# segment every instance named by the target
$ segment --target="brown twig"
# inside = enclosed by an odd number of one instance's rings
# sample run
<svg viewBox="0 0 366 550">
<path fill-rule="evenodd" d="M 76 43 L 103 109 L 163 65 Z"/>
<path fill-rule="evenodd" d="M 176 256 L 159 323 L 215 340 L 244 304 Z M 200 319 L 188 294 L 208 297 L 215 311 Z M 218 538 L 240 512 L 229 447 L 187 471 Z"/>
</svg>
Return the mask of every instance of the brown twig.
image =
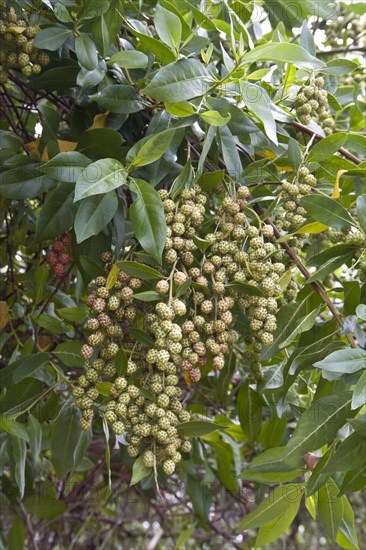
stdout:
<svg viewBox="0 0 366 550">
<path fill-rule="evenodd" d="M 346 47 L 341 47 L 335 48 L 328 50 L 317 50 L 316 55 L 330 55 L 348 52 L 366 52 L 366 47 L 360 46 L 353 46 L 349 47 L 345 46 Z"/>
<path fill-rule="evenodd" d="M 339 326 L 340 329 L 343 329 L 343 320 L 337 309 L 328 296 L 325 290 L 316 282 L 310 283 L 312 287 L 320 296 L 327 306 Z M 307 281 L 311 276 L 311 274 L 303 264 L 300 259 L 291 247 L 285 242 L 280 242 L 281 245 L 297 267 Z M 274 234 L 277 239 L 281 237 L 281 233 L 271 219 L 267 218 L 263 221 L 273 227 Z M 351 347 L 356 348 L 357 346 L 354 340 L 350 334 L 345 334 Z M 256 212 L 260 215 L 264 215 L 264 211 L 257 203 L 253 207 Z"/>
<path fill-rule="evenodd" d="M 19 507 L 25 520 L 26 525 L 30 540 L 33 547 L 33 550 L 40 550 L 36 540 L 35 533 L 29 515 L 26 510 L 23 504 L 20 501 L 19 506 Z"/>
<path fill-rule="evenodd" d="M 315 139 L 320 140 L 325 139 L 324 137 L 307 127 L 302 124 L 295 121 L 293 121 L 289 123 L 291 126 L 304 133 L 315 137 Z M 337 151 L 344 157 L 358 165 L 361 164 L 362 160 L 357 157 L 353 154 L 344 148 L 342 147 Z"/>
</svg>

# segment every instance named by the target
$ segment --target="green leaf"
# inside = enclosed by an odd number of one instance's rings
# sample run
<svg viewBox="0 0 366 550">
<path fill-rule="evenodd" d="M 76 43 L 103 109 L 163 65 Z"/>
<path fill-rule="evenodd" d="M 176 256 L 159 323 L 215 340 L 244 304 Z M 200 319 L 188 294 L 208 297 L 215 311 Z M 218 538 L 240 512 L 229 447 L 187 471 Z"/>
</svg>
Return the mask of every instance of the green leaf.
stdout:
<svg viewBox="0 0 366 550">
<path fill-rule="evenodd" d="M 359 304 L 356 309 L 356 314 L 358 318 L 364 321 L 366 321 L 366 305 L 364 304 Z"/>
<path fill-rule="evenodd" d="M 316 56 L 316 47 L 313 34 L 310 30 L 308 26 L 308 22 L 304 21 L 302 26 L 300 38 L 300 44 L 302 48 L 309 52 L 312 56 Z"/>
<path fill-rule="evenodd" d="M 93 40 L 85 33 L 79 33 L 75 39 L 75 52 L 79 62 L 81 66 L 88 70 L 92 70 L 98 68 L 98 55 L 96 47 Z"/>
<path fill-rule="evenodd" d="M 286 457 L 286 447 L 274 447 L 269 449 L 268 449 L 255 457 L 248 465 L 248 469 L 253 472 L 269 472 L 273 474 L 275 472 L 288 472 L 303 466 L 303 462 L 301 457 L 291 457 L 291 460 Z"/>
<path fill-rule="evenodd" d="M 331 540 L 335 540 L 341 522 L 343 517 L 343 500 L 337 496 L 339 492 L 338 487 L 331 478 L 324 486 L 319 489 L 318 496 L 318 506 L 319 518 L 326 532 L 331 539 Z"/>
<path fill-rule="evenodd" d="M 311 472 L 311 475 L 308 481 L 307 486 L 306 492 L 308 497 L 309 497 L 318 491 L 319 488 L 329 479 L 330 475 L 323 472 L 324 469 L 330 459 L 334 453 L 334 445 L 331 445 L 325 452 Z"/>
<path fill-rule="evenodd" d="M 345 496 L 342 497 L 343 507 L 343 515 L 342 519 L 337 536 L 336 540 L 337 544 L 344 548 L 352 550 L 358 550 L 359 548 L 355 523 L 355 519 L 353 511 L 351 506 L 349 502 Z"/>
<path fill-rule="evenodd" d="M 88 197 L 81 202 L 76 215 L 74 225 L 77 243 L 81 243 L 92 235 L 96 235 L 105 229 L 115 214 L 118 208 L 118 198 L 115 192 L 110 192 L 103 195 L 97 195 Z"/>
<path fill-rule="evenodd" d="M 222 426 L 211 422 L 205 421 L 192 421 L 188 422 L 185 422 L 177 425 L 177 430 L 179 435 L 183 436 L 196 437 L 200 437 L 222 428 Z"/>
<path fill-rule="evenodd" d="M 22 500 L 24 495 L 25 485 L 25 474 L 26 458 L 27 450 L 26 441 L 22 438 L 11 435 L 9 439 L 10 439 L 11 443 L 11 450 L 14 461 L 14 474 L 15 480 L 19 490 L 20 498 Z"/>
<path fill-rule="evenodd" d="M 306 161 L 310 162 L 320 162 L 326 160 L 343 146 L 347 140 L 347 132 L 340 132 L 329 136 L 319 141 L 312 146 Z"/>
<path fill-rule="evenodd" d="M 270 522 L 263 525 L 259 529 L 255 543 L 255 548 L 263 548 L 263 546 L 271 543 L 283 535 L 289 529 L 297 514 L 300 506 L 301 499 L 300 498 L 292 502 L 290 499 L 287 504 L 287 508 L 275 519 Z"/>
<path fill-rule="evenodd" d="M 306 314 L 307 306 L 307 297 L 303 301 L 295 303 L 288 304 L 281 308 L 277 317 L 277 328 L 274 334 L 274 340 L 273 345 L 263 348 L 261 355 L 261 360 L 267 360 L 273 357 L 279 349 L 279 345 L 293 332 L 293 328 L 302 317 Z"/>
<path fill-rule="evenodd" d="M 83 367 L 83 360 L 80 355 L 80 351 L 83 343 L 76 341 L 72 342 L 65 342 L 61 343 L 56 346 L 55 350 L 52 351 L 52 355 L 61 361 L 65 365 L 69 367 Z"/>
<path fill-rule="evenodd" d="M 366 371 L 364 371 L 361 375 L 356 384 L 353 391 L 352 404 L 352 410 L 358 409 L 362 405 L 366 404 Z"/>
<path fill-rule="evenodd" d="M 285 513 L 291 503 L 295 503 L 299 504 L 302 498 L 304 491 L 304 485 L 300 484 L 287 484 L 277 488 L 251 512 L 244 517 L 239 526 L 238 532 L 245 530 L 251 529 L 265 525 L 274 520 Z"/>
<path fill-rule="evenodd" d="M 76 83 L 79 86 L 83 88 L 88 88 L 96 86 L 101 83 L 105 76 L 105 70 L 98 68 L 91 70 L 87 70 L 82 67 L 79 72 L 77 76 Z"/>
<path fill-rule="evenodd" d="M 74 451 L 81 435 L 81 429 L 79 421 L 79 412 L 73 403 L 66 402 L 60 412 L 52 428 L 51 439 L 51 445 L 52 461 L 57 477 L 61 479 L 74 468 Z"/>
<path fill-rule="evenodd" d="M 237 488 L 237 484 L 236 477 L 232 474 L 233 454 L 233 449 L 229 444 L 222 441 L 212 442 L 212 447 L 214 448 L 216 456 L 217 467 L 217 471 L 218 477 L 222 484 L 230 491 L 236 492 Z"/>
<path fill-rule="evenodd" d="M 301 204 L 315 220 L 320 222 L 330 227 L 339 228 L 343 228 L 352 225 L 352 220 L 348 212 L 340 203 L 333 199 L 322 195 L 311 194 L 301 198 Z"/>
<path fill-rule="evenodd" d="M 120 158 L 121 154 L 121 145 L 123 141 L 123 138 L 121 134 L 112 128 L 97 128 L 93 129 L 90 129 L 82 134 L 78 142 L 77 149 L 80 152 L 95 160 L 100 159 L 109 159 Z M 99 169 L 93 168 L 92 167 L 90 176 L 94 182 L 96 175 L 95 172 Z"/>
<path fill-rule="evenodd" d="M 63 514 L 68 509 L 66 502 L 57 498 L 56 494 L 52 494 L 52 490 L 48 484 L 45 484 L 42 491 L 35 495 L 27 496 L 24 502 L 24 505 L 27 511 L 34 516 L 46 520 L 51 520 Z"/>
<path fill-rule="evenodd" d="M 139 342 L 148 347 L 154 347 L 154 342 L 150 336 L 144 331 L 136 328 L 131 328 L 130 330 L 130 334 Z M 133 377 L 136 373 L 137 371 L 131 376 Z"/>
<path fill-rule="evenodd" d="M 220 126 L 224 126 L 230 121 L 231 117 L 230 113 L 228 113 L 224 118 L 218 111 L 212 110 L 207 110 L 207 111 L 200 113 L 199 112 L 200 119 L 201 118 L 207 123 L 210 125 L 220 127 Z"/>
<path fill-rule="evenodd" d="M 361 466 L 347 472 L 346 473 L 343 479 L 340 495 L 350 492 L 356 492 L 362 490 L 366 485 L 366 465 Z"/>
<path fill-rule="evenodd" d="M 24 425 L 4 416 L 2 418 L 0 415 L 0 429 L 4 430 L 9 434 L 18 438 L 24 439 L 25 441 L 29 441 L 29 437 L 26 429 Z"/>
<path fill-rule="evenodd" d="M 80 263 L 83 269 L 90 275 L 90 279 L 95 278 L 98 276 L 106 276 L 106 273 L 104 269 L 101 265 L 91 258 L 88 257 L 88 256 L 82 255 L 79 258 Z"/>
<path fill-rule="evenodd" d="M 69 182 L 75 182 L 85 167 L 86 168 L 92 161 L 87 157 L 76 151 L 70 151 L 66 153 L 60 153 L 44 164 L 39 169 L 51 178 L 54 178 L 60 181 Z"/>
<path fill-rule="evenodd" d="M 68 23 L 72 21 L 72 19 L 66 7 L 62 4 L 58 2 L 54 5 L 53 9 L 55 17 L 60 21 L 66 23 Z"/>
<path fill-rule="evenodd" d="M 357 215 L 359 223 L 364 233 L 366 233 L 366 195 L 362 195 L 358 197 L 357 198 Z"/>
<path fill-rule="evenodd" d="M 0 176 L 0 193 L 4 198 L 17 199 L 23 199 L 36 197 L 48 189 L 56 184 L 55 180 L 43 174 L 39 170 L 41 165 L 37 163 L 33 164 L 30 164 L 2 172 Z"/>
<path fill-rule="evenodd" d="M 237 404 L 236 406 L 242 430 L 245 436 L 252 442 L 256 441 L 259 434 L 262 423 L 262 418 L 263 400 L 259 393 L 258 393 L 251 388 L 248 382 L 245 382 L 240 388 L 237 398 Z"/>
<path fill-rule="evenodd" d="M 46 265 L 41 265 L 37 267 L 37 268 L 34 276 L 36 285 L 35 292 L 35 304 L 38 304 L 41 300 L 43 296 L 44 288 L 47 280 L 50 273 L 49 267 Z"/>
<path fill-rule="evenodd" d="M 342 392 L 341 394 L 324 397 L 314 401 L 308 409 L 302 415 L 287 446 L 286 458 L 302 456 L 304 453 L 315 450 L 331 440 L 336 433 L 345 423 L 348 417 L 352 417 L 351 404 L 352 399 L 350 392 Z"/>
<path fill-rule="evenodd" d="M 162 278 L 162 274 L 155 269 L 147 265 L 141 264 L 137 262 L 133 261 L 119 261 L 115 263 L 118 267 L 118 268 L 125 272 L 128 276 L 139 278 L 143 280 Z"/>
<path fill-rule="evenodd" d="M 366 439 L 355 431 L 341 443 L 334 454 L 327 463 L 324 469 L 324 473 L 331 473 L 341 471 L 345 471 L 360 467 L 365 463 L 366 449 Z"/>
<path fill-rule="evenodd" d="M 305 281 L 305 284 L 310 284 L 313 282 L 324 278 L 331 273 L 334 273 L 335 270 L 343 265 L 352 258 L 353 254 L 353 249 L 346 254 L 332 259 L 331 259 L 326 262 L 318 269 L 316 271 L 311 277 Z"/>
<path fill-rule="evenodd" d="M 56 311 L 57 314 L 64 319 L 69 322 L 82 323 L 85 319 L 87 315 L 86 311 L 76 306 L 72 306 L 70 307 L 58 308 Z"/>
<path fill-rule="evenodd" d="M 145 68 L 148 64 L 148 57 L 143 53 L 139 51 L 135 50 L 126 50 L 113 54 L 107 63 L 114 63 L 123 68 L 131 69 L 140 68 Z"/>
<path fill-rule="evenodd" d="M 318 362 L 314 363 L 314 367 L 324 369 L 331 372 L 342 373 L 355 373 L 366 366 L 366 350 L 360 348 L 354 349 L 348 349 L 339 350 L 332 353 L 322 360 Z"/>
<path fill-rule="evenodd" d="M 133 465 L 132 471 L 132 475 L 130 483 L 130 487 L 138 483 L 143 479 L 151 474 L 153 470 L 152 469 L 145 466 L 143 462 L 143 455 L 142 455 L 136 459 Z"/>
<path fill-rule="evenodd" d="M 155 27 L 158 34 L 163 43 L 164 43 L 173 50 L 178 50 L 181 41 L 182 33 L 182 26 L 179 17 L 170 11 L 159 5 L 156 5 L 156 11 L 154 21 Z"/>
<path fill-rule="evenodd" d="M 240 87 L 243 100 L 254 116 L 260 120 L 263 124 L 265 133 L 272 142 L 277 145 L 278 143 L 276 125 L 272 111 L 269 98 L 267 92 L 260 86 L 256 84 L 240 81 Z"/>
<path fill-rule="evenodd" d="M 34 39 L 34 46 L 40 49 L 44 49 L 52 51 L 55 51 L 61 47 L 68 37 L 72 35 L 72 30 L 62 26 L 54 26 L 43 29 L 39 31 Z"/>
<path fill-rule="evenodd" d="M 182 102 L 171 103 L 165 102 L 165 105 L 164 103 L 165 108 L 168 112 L 174 116 L 179 117 L 188 117 L 194 115 L 196 111 L 195 110 L 194 106 L 190 103 L 186 101 Z"/>
<path fill-rule="evenodd" d="M 29 413 L 28 419 L 27 430 L 29 438 L 29 444 L 33 459 L 33 463 L 37 465 L 39 458 L 41 449 L 42 437 L 42 429 L 41 425 L 38 421 L 33 415 Z"/>
<path fill-rule="evenodd" d="M 18 516 L 14 514 L 13 516 L 13 520 L 11 528 L 8 534 L 7 540 L 8 546 L 7 545 L 8 550 L 23 550 L 25 542 L 25 524 L 23 520 Z"/>
<path fill-rule="evenodd" d="M 126 183 L 128 175 L 123 165 L 118 161 L 112 158 L 106 158 L 94 162 L 84 169 L 76 181 L 75 194 L 75 202 L 88 197 L 95 195 L 106 193 L 120 187 Z"/>
<path fill-rule="evenodd" d="M 256 47 L 243 56 L 243 62 L 250 64 L 255 62 L 268 60 L 286 63 L 291 63 L 297 67 L 312 68 L 320 68 L 325 67 L 325 63 L 317 59 L 300 46 L 291 43 L 267 42 L 267 43 Z"/>
<path fill-rule="evenodd" d="M 160 60 L 165 64 L 170 63 L 175 60 L 175 54 L 163 43 L 155 38 L 142 33 L 138 32 L 134 29 L 130 27 L 131 32 L 138 38 L 143 46 L 147 49 L 145 50 L 152 53 Z"/>
<path fill-rule="evenodd" d="M 354 252 L 355 249 L 349 244 L 339 244 L 326 249 L 309 257 L 307 260 L 307 266 L 322 266 L 332 258 L 336 258 L 347 255 L 350 251 Z"/>
<path fill-rule="evenodd" d="M 25 378 L 30 377 L 49 360 L 49 354 L 45 353 L 38 353 L 33 355 L 28 355 L 23 357 L 0 370 L 0 385 L 3 387 L 7 387 L 19 382 Z"/>
<path fill-rule="evenodd" d="M 68 230 L 73 223 L 73 219 L 77 208 L 74 204 L 74 184 L 63 182 L 49 195 L 41 210 L 37 220 L 35 237 L 38 242 L 56 237 Z"/>
<path fill-rule="evenodd" d="M 137 142 L 129 151 L 126 157 L 126 160 L 131 163 L 133 169 L 142 166 L 150 164 L 162 157 L 170 145 L 174 136 L 175 129 L 168 129 L 152 136 L 148 136 Z"/>
<path fill-rule="evenodd" d="M 149 184 L 143 180 L 133 180 L 131 183 L 131 188 L 137 195 L 137 196 L 130 208 L 130 217 L 136 238 L 140 243 L 144 250 L 152 256 L 157 262 L 161 263 L 162 259 L 162 255 L 166 240 L 166 226 L 164 210 L 162 201 L 156 190 Z"/>
<path fill-rule="evenodd" d="M 297 140 L 290 138 L 288 144 L 288 155 L 289 161 L 291 165 L 294 169 L 298 169 L 300 167 L 302 160 L 302 156 L 300 148 Z M 303 25 L 306 25 L 305 21 Z"/>
<path fill-rule="evenodd" d="M 124 376 L 127 370 L 128 362 L 127 356 L 123 349 L 121 347 L 115 356 L 114 361 L 116 368 L 118 377 L 119 376 Z"/>
<path fill-rule="evenodd" d="M 225 174 L 224 170 L 218 170 L 210 172 L 204 172 L 198 177 L 197 184 L 201 187 L 203 191 L 209 191 L 213 189 L 217 186 L 222 183 Z"/>
<path fill-rule="evenodd" d="M 161 295 L 155 291 L 151 290 L 150 291 L 146 291 L 134 294 L 133 298 L 144 302 L 158 301 L 161 300 Z"/>
<path fill-rule="evenodd" d="M 186 185 L 189 185 L 193 177 L 193 173 L 190 158 L 186 163 L 180 173 L 174 181 L 169 191 L 170 196 L 174 200 L 177 198 Z"/>
<path fill-rule="evenodd" d="M 248 481 L 252 481 L 265 484 L 278 484 L 287 482 L 295 479 L 303 474 L 305 470 L 304 468 L 300 469 L 301 468 L 294 470 L 286 472 L 256 472 L 249 469 L 244 470 L 240 475 L 240 478 Z"/>
<path fill-rule="evenodd" d="M 204 95 L 207 91 L 212 80 L 209 74 L 202 63 L 195 59 L 182 59 L 172 63 L 160 69 L 148 86 L 143 91 L 145 95 L 150 96 L 160 101 L 172 103 L 188 100 Z"/>
<path fill-rule="evenodd" d="M 240 178 L 243 170 L 239 154 L 237 149 L 235 140 L 230 130 L 227 126 L 221 126 L 218 130 L 222 152 L 227 171 L 229 175 L 233 178 Z"/>
<path fill-rule="evenodd" d="M 133 87 L 129 85 L 115 84 L 107 86 L 97 93 L 89 96 L 89 98 L 95 101 L 104 108 L 114 113 L 129 114 L 143 110 L 143 104 L 139 95 L 135 91 Z M 123 54 L 128 52 L 119 52 Z"/>
<path fill-rule="evenodd" d="M 279 344 L 279 348 L 281 349 L 287 346 L 296 339 L 297 336 L 302 333 L 307 331 L 312 328 L 319 313 L 321 306 L 319 307 L 303 317 L 299 319 L 293 329 L 292 333 L 283 341 Z"/>
</svg>

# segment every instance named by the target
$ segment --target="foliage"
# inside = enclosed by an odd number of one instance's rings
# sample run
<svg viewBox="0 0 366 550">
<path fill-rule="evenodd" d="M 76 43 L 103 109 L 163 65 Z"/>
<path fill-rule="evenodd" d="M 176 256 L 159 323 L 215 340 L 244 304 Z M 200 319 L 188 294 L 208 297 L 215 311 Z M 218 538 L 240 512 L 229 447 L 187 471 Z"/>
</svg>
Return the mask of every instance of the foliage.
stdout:
<svg viewBox="0 0 366 550">
<path fill-rule="evenodd" d="M 338 548 L 361 548 L 363 532 L 358 528 L 360 492 L 366 485 L 365 455 L 366 335 L 366 199 L 363 121 L 365 94 L 360 54 L 366 47 L 358 24 L 363 4 L 263 1 L 260 5 L 231 1 L 198 3 L 184 0 L 128 3 L 117 0 L 66 2 L 39 0 L 3 4 L 0 26 L 1 95 L 0 163 L 1 254 L 4 260 L 0 307 L 1 386 L 0 461 L 2 468 L 2 547 L 17 548 L 126 547 L 126 541 L 151 548 L 271 547 L 291 531 L 291 548 L 304 544 L 299 525 L 316 525 L 319 535 Z M 319 544 L 304 533 L 309 548 Z"/>
</svg>

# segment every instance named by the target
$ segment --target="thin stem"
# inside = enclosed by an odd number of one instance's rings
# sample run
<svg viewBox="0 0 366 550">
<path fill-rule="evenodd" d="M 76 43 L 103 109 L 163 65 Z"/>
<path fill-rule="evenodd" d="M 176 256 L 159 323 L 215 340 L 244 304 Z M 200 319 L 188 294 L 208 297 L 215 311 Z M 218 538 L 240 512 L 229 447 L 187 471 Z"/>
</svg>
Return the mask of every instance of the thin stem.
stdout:
<svg viewBox="0 0 366 550">
<path fill-rule="evenodd" d="M 317 282 L 312 282 L 311 285 L 314 290 L 319 294 L 327 306 L 339 326 L 340 329 L 343 329 L 343 320 L 337 309 L 323 288 Z M 291 247 L 285 242 L 280 243 L 288 255 L 293 261 L 307 281 L 311 276 L 311 274 L 303 264 L 300 259 Z M 274 231 L 274 234 L 277 239 L 281 237 L 281 234 L 271 219 L 267 218 L 263 222 L 272 226 Z M 357 345 L 351 335 L 347 333 L 346 336 L 351 347 L 357 348 Z M 263 215 L 264 211 L 257 203 L 254 207 L 258 214 Z"/>
<path fill-rule="evenodd" d="M 304 133 L 315 137 L 315 139 L 320 140 L 325 139 L 324 137 L 298 122 L 294 121 L 293 121 L 289 124 L 298 130 Z M 361 164 L 362 160 L 357 157 L 353 154 L 344 148 L 342 146 L 338 151 L 340 154 L 352 162 L 353 162 L 358 165 Z"/>
<path fill-rule="evenodd" d="M 353 46 L 349 47 L 346 46 L 344 47 L 333 48 L 329 50 L 317 50 L 316 54 L 320 56 L 321 55 L 330 55 L 342 53 L 347 52 L 366 52 L 366 47 L 362 46 Z"/>
</svg>

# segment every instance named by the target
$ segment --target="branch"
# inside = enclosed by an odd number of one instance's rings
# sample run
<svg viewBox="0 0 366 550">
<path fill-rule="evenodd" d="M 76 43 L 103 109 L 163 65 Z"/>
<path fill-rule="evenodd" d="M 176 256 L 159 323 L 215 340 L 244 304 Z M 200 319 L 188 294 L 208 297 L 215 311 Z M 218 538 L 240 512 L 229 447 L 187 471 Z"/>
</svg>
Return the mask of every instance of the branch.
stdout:
<svg viewBox="0 0 366 550">
<path fill-rule="evenodd" d="M 311 136 L 315 136 L 315 139 L 320 140 L 325 139 L 324 137 L 312 130 L 302 124 L 295 121 L 293 121 L 289 124 L 298 130 L 302 132 Z M 358 165 L 361 164 L 362 161 L 357 157 L 347 150 L 345 148 L 341 147 L 338 151 L 344 157 Z"/>
<path fill-rule="evenodd" d="M 312 282 L 311 285 L 315 292 L 317 292 L 323 300 L 332 314 L 340 329 L 343 329 L 343 320 L 337 309 L 323 288 L 317 282 Z M 303 264 L 300 259 L 291 247 L 285 242 L 280 242 L 281 245 L 285 250 L 288 255 L 293 261 L 307 281 L 311 276 L 311 274 Z M 277 239 L 281 237 L 281 233 L 272 221 L 268 217 L 263 221 L 273 227 L 274 234 Z M 352 348 L 358 348 L 352 336 L 347 333 L 346 336 L 349 343 Z M 258 204 L 254 204 L 253 208 L 259 215 L 263 215 L 264 211 Z"/>
<path fill-rule="evenodd" d="M 316 51 L 316 55 L 330 55 L 348 52 L 366 52 L 366 47 L 362 46 L 352 46 L 350 47 L 348 46 L 344 47 L 333 48 L 329 50 L 318 50 Z"/>
</svg>

